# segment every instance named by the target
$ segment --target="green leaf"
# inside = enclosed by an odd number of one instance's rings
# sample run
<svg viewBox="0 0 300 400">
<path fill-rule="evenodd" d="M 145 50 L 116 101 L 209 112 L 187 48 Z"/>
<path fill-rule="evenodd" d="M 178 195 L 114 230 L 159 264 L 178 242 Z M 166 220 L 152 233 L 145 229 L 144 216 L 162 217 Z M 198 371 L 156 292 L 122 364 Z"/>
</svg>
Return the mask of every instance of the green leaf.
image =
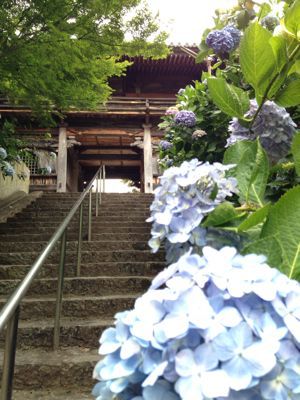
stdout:
<svg viewBox="0 0 300 400">
<path fill-rule="evenodd" d="M 225 203 L 222 203 L 218 206 L 216 208 L 213 212 L 209 214 L 202 226 L 207 227 L 214 226 L 220 226 L 238 217 L 238 212 L 237 212 L 232 204 L 228 202 L 223 202 Z"/>
<path fill-rule="evenodd" d="M 300 132 L 298 132 L 294 137 L 292 142 L 292 146 L 291 146 L 293 158 L 294 158 L 295 168 L 297 175 L 300 176 Z"/>
<path fill-rule="evenodd" d="M 278 72 L 280 72 L 285 64 L 288 62 L 287 45 L 285 38 L 282 36 L 272 36 L 269 41 L 270 44 L 275 57 L 275 63 L 277 71 Z"/>
<path fill-rule="evenodd" d="M 300 0 L 295 0 L 295 1 L 291 7 L 287 10 L 284 20 L 284 24 L 287 31 L 288 31 L 294 36 L 299 39 L 300 37 Z"/>
<path fill-rule="evenodd" d="M 246 30 L 244 36 L 241 41 L 240 48 L 240 62 L 242 70 L 246 80 L 248 81 L 255 90 L 259 98 L 265 91 L 270 82 L 276 73 L 276 68 L 274 68 L 274 63 L 276 66 L 276 60 L 274 52 L 269 42 L 272 35 L 269 31 L 264 28 L 257 22 L 250 25 Z"/>
<path fill-rule="evenodd" d="M 297 106 L 300 102 L 300 78 L 290 81 L 284 89 L 280 91 L 275 100 L 277 104 L 284 107 L 288 107 Z"/>
<path fill-rule="evenodd" d="M 292 66 L 291 66 L 289 70 L 288 75 L 290 75 L 294 73 L 299 74 L 300 76 L 300 60 L 296 60 Z"/>
<path fill-rule="evenodd" d="M 245 246 L 243 250 L 242 249 L 242 254 L 262 254 L 266 256 L 270 266 L 278 268 L 282 262 L 282 253 L 280 245 L 275 236 L 272 236 L 256 240 Z"/>
<path fill-rule="evenodd" d="M 207 81 L 209 90 L 213 100 L 216 105 L 225 113 L 231 116 L 236 116 L 242 119 L 244 115 L 249 109 L 250 105 L 248 96 L 247 92 L 246 92 L 239 88 L 234 86 L 227 83 L 225 79 L 221 78 L 209 78 Z"/>
<path fill-rule="evenodd" d="M 300 185 L 288 191 L 285 195 L 284 194 L 275 205 L 271 207 L 267 220 L 262 230 L 261 239 L 273 237 L 274 241 L 271 249 L 276 251 L 276 247 L 278 243 L 282 251 L 282 264 L 279 268 L 291 278 L 294 278 L 299 275 L 300 271 Z"/>
<path fill-rule="evenodd" d="M 238 231 L 241 232 L 246 231 L 255 226 L 263 222 L 267 216 L 269 211 L 270 205 L 271 204 L 268 204 L 254 212 L 244 221 L 238 226 Z"/>
<path fill-rule="evenodd" d="M 263 207 L 264 198 L 269 172 L 269 164 L 267 155 L 261 146 L 258 140 L 256 141 L 239 141 L 227 149 L 224 155 L 224 164 L 236 164 L 236 167 L 230 171 L 230 175 L 236 177 L 238 184 L 240 201 L 242 202 L 258 204 Z"/>
<path fill-rule="evenodd" d="M 263 19 L 266 16 L 272 11 L 272 9 L 270 5 L 271 4 L 265 3 L 263 3 L 260 7 L 259 16 L 259 20 Z"/>
</svg>

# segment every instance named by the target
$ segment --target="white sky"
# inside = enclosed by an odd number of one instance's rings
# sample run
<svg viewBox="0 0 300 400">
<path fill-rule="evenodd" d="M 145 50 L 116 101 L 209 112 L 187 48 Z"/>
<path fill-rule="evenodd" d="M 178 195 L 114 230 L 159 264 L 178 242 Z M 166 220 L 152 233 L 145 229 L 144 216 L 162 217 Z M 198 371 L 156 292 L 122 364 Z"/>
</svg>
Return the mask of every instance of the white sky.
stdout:
<svg viewBox="0 0 300 400">
<path fill-rule="evenodd" d="M 168 42 L 173 43 L 190 44 L 194 43 L 199 44 L 201 40 L 202 33 L 205 29 L 213 26 L 213 21 L 214 11 L 217 9 L 228 9 L 237 4 L 238 0 L 148 0 L 149 5 L 153 12 L 159 11 L 161 23 L 161 27 L 171 34 Z"/>
</svg>

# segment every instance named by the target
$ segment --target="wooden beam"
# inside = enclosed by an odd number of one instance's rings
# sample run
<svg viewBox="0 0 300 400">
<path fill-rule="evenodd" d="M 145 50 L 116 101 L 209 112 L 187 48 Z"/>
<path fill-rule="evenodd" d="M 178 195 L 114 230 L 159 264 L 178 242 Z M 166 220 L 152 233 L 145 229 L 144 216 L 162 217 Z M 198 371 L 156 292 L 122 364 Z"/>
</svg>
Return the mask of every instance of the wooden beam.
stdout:
<svg viewBox="0 0 300 400">
<path fill-rule="evenodd" d="M 144 189 L 145 193 L 152 193 L 153 191 L 153 179 L 152 158 L 152 151 L 151 130 L 151 125 L 147 124 L 145 124 L 144 126 L 143 124 L 144 130 Z"/>
<path fill-rule="evenodd" d="M 59 129 L 59 144 L 58 148 L 57 169 L 57 192 L 66 192 L 67 174 L 67 134 L 66 127 L 62 126 Z"/>
<path fill-rule="evenodd" d="M 80 154 L 79 156 L 79 160 L 120 160 L 118 161 L 127 160 L 140 160 L 140 156 L 139 155 L 131 154 Z"/>
<path fill-rule="evenodd" d="M 134 146 L 131 146 L 125 145 L 121 147 L 119 146 L 103 145 L 99 144 L 97 145 L 82 145 L 78 148 L 80 152 L 86 151 L 89 150 L 115 150 L 119 151 L 124 150 L 130 150 L 137 153 L 141 150 L 140 149 Z"/>
</svg>

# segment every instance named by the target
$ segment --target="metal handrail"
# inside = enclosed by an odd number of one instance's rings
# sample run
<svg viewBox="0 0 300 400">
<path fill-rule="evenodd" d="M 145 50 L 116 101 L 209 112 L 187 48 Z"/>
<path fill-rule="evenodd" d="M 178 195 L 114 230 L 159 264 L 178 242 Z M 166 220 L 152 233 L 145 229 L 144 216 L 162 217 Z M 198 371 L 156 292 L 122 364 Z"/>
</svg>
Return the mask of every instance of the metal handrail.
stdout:
<svg viewBox="0 0 300 400">
<path fill-rule="evenodd" d="M 27 292 L 32 282 L 37 275 L 47 258 L 59 240 L 61 240 L 59 263 L 57 296 L 53 340 L 53 347 L 55 351 L 59 346 L 60 318 L 61 317 L 62 299 L 66 246 L 66 230 L 77 211 L 80 207 L 79 216 L 77 262 L 76 272 L 78 277 L 80 274 L 82 235 L 83 227 L 83 202 L 89 192 L 88 231 L 88 241 L 90 241 L 92 236 L 91 222 L 92 220 L 92 190 L 94 182 L 96 182 L 96 216 L 98 216 L 98 209 L 102 199 L 101 192 L 105 192 L 105 166 L 101 165 L 97 172 L 87 187 L 76 202 L 64 220 L 52 236 L 44 249 L 35 261 L 25 277 L 12 294 L 0 313 L 0 333 L 6 326 L 6 331 L 3 366 L 2 371 L 1 400 L 11 400 L 17 338 L 18 323 L 20 308 L 20 304 Z"/>
</svg>

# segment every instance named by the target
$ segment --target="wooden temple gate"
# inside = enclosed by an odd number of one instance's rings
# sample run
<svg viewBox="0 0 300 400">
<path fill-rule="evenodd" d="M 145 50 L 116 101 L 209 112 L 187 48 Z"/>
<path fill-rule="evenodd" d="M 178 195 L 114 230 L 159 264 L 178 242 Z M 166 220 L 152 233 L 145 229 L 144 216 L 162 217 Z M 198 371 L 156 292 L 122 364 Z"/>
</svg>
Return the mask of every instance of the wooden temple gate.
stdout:
<svg viewBox="0 0 300 400">
<path fill-rule="evenodd" d="M 147 192 L 152 192 L 154 179 L 157 174 L 155 160 L 158 144 L 164 134 L 157 127 L 166 110 L 175 103 L 178 90 L 196 79 L 200 79 L 202 70 L 207 66 L 200 64 L 196 64 L 194 58 L 189 54 L 190 50 L 194 51 L 195 47 L 189 47 L 189 51 L 185 48 L 175 46 L 172 53 L 165 59 L 159 60 L 144 59 L 141 57 L 127 58 L 134 63 L 128 68 L 126 76 L 112 79 L 110 83 L 114 90 L 114 95 L 106 104 L 93 111 L 81 110 L 70 110 L 64 113 L 64 120 L 56 128 L 46 129 L 41 129 L 28 122 L 31 118 L 31 110 L 24 106 L 20 107 L 2 102 L 0 106 L 0 112 L 4 117 L 15 116 L 19 121 L 18 135 L 36 152 L 51 152 L 57 154 L 57 164 L 56 171 L 47 171 L 43 168 L 31 168 L 31 190 L 55 190 L 59 192 L 72 191 L 82 191 L 85 182 L 89 181 L 101 163 L 107 165 L 107 178 L 115 178 L 130 179 L 139 184 L 142 191 Z"/>
</svg>

